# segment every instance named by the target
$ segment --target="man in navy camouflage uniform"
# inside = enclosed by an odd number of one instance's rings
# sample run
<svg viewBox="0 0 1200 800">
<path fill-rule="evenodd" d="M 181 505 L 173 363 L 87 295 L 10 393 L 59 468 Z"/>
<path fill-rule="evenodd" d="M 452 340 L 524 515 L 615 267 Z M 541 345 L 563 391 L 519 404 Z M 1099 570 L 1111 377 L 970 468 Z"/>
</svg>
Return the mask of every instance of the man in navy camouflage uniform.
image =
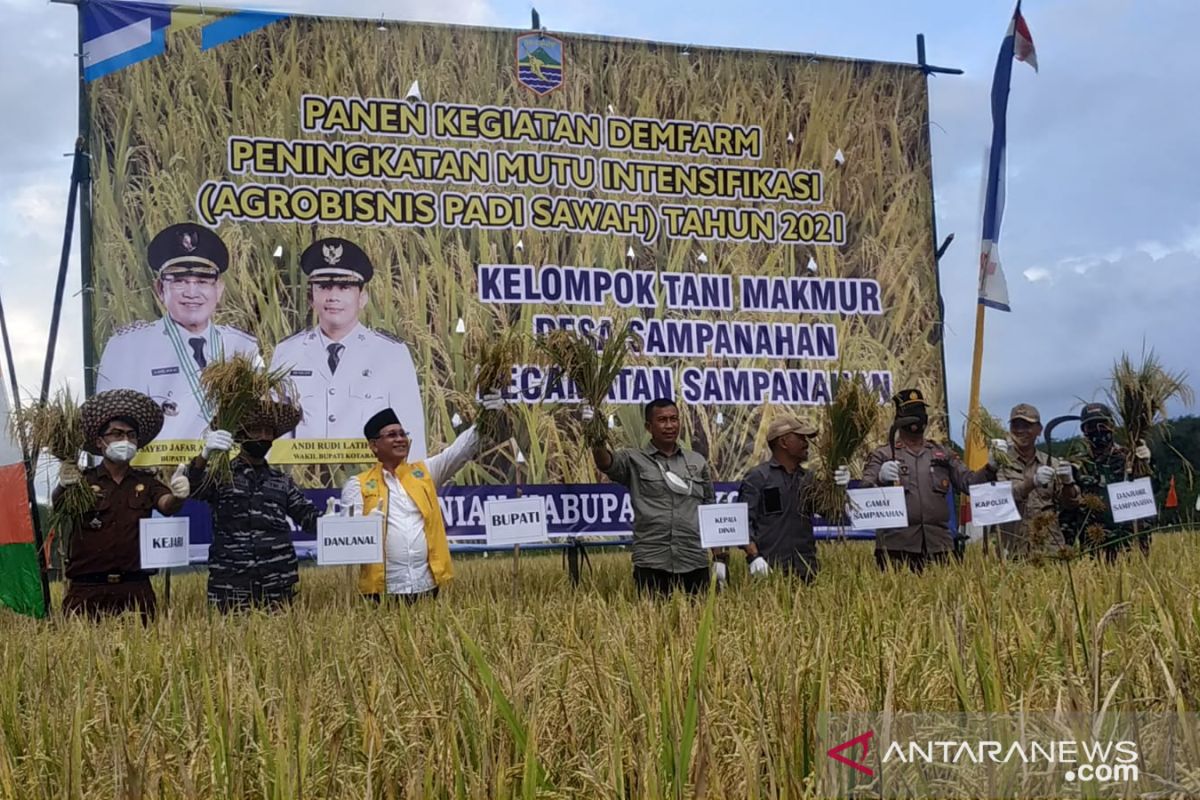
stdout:
<svg viewBox="0 0 1200 800">
<path fill-rule="evenodd" d="M 1085 444 L 1081 451 L 1074 454 L 1076 477 L 1083 499 L 1078 507 L 1062 513 L 1060 519 L 1069 544 L 1076 542 L 1081 550 L 1102 553 L 1107 561 L 1114 561 L 1120 553 L 1129 549 L 1135 539 L 1143 554 L 1148 554 L 1150 543 L 1149 525 L 1144 521 L 1136 535 L 1132 523 L 1119 524 L 1112 521 L 1107 488 L 1109 484 L 1128 480 L 1131 467 L 1139 474 L 1149 474 L 1150 451 L 1144 443 L 1138 442 L 1132 463 L 1127 450 L 1114 442 L 1115 421 L 1110 409 L 1101 403 L 1091 403 L 1084 406 L 1081 416 L 1081 429 Z"/>
<path fill-rule="evenodd" d="M 234 437 L 227 431 L 213 431 L 206 436 L 203 452 L 192 461 L 187 472 L 193 486 L 199 487 L 192 497 L 209 502 L 213 513 L 213 541 L 209 551 L 208 600 L 224 612 L 255 605 L 275 609 L 291 603 L 298 580 L 297 561 L 289 519 L 306 532 L 315 534 L 318 511 L 288 476 L 267 464 L 266 457 L 274 440 L 294 430 L 300 419 L 299 408 L 285 403 L 266 402 L 246 419 L 237 437 L 241 452 L 232 462 L 232 483 L 226 486 L 207 479 L 207 461 L 214 453 L 231 449 Z"/>
</svg>

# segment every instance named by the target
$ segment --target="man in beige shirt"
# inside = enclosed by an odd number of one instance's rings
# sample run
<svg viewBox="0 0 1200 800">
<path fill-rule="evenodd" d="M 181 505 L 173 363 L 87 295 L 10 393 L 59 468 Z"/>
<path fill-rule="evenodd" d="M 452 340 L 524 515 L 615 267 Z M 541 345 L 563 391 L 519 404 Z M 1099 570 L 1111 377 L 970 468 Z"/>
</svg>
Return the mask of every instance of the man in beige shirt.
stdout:
<svg viewBox="0 0 1200 800">
<path fill-rule="evenodd" d="M 1036 448 L 1036 440 L 1043 430 L 1038 410 L 1032 405 L 1023 403 L 1013 407 L 1010 416 L 1009 439 L 1012 444 L 1007 463 L 998 466 L 997 481 L 1012 481 L 1013 496 L 1021 515 L 1021 520 L 999 526 L 1002 550 L 1007 557 L 1021 558 L 1037 553 L 1051 555 L 1067 547 L 1059 525 L 1058 510 L 1078 507 L 1080 491 L 1074 480 L 1070 464 L 1050 457 Z"/>
</svg>

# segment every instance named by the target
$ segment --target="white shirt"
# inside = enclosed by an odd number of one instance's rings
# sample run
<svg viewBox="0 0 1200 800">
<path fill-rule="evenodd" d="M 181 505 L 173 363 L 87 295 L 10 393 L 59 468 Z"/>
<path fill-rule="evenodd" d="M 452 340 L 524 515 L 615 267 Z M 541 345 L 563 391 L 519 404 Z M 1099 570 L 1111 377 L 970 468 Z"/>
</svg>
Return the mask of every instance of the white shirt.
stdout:
<svg viewBox="0 0 1200 800">
<path fill-rule="evenodd" d="M 158 440 L 193 440 L 202 438 L 209 425 L 211 413 L 201 405 L 203 395 L 198 382 L 200 368 L 189 340 L 196 338 L 203 339 L 202 351 L 208 363 L 237 354 L 245 355 L 258 364 L 261 360 L 258 344 L 250 335 L 229 326 L 211 325 L 201 334 L 192 333 L 165 317 L 153 322 L 136 322 L 115 332 L 106 344 L 96 375 L 96 392 L 125 387 L 149 395 L 164 411 L 164 425 Z M 173 329 L 178 337 L 170 335 Z"/>
<path fill-rule="evenodd" d="M 428 548 L 422 514 L 394 474 L 385 469 L 383 473 L 388 492 L 387 527 L 385 534 L 385 576 L 387 594 L 413 594 L 432 590 L 436 584 L 428 562 Z M 473 426 L 462 434 L 447 448 L 425 462 L 434 486 L 440 486 L 453 477 L 474 455 L 478 441 L 478 436 Z M 353 506 L 357 514 L 363 513 L 363 498 L 359 479 L 356 475 L 344 485 L 341 496 L 342 506 Z"/>
<path fill-rule="evenodd" d="M 292 436 L 297 439 L 361 439 L 364 423 L 377 412 L 389 407 L 394 409 L 410 436 L 410 461 L 423 461 L 426 454 L 425 414 L 415 365 L 407 345 L 359 323 L 337 343 L 342 345 L 336 370 L 330 371 L 328 347 L 333 343 L 318 326 L 299 333 L 279 343 L 273 353 L 271 369 L 290 368 L 290 377 L 298 390 L 304 417 Z"/>
</svg>

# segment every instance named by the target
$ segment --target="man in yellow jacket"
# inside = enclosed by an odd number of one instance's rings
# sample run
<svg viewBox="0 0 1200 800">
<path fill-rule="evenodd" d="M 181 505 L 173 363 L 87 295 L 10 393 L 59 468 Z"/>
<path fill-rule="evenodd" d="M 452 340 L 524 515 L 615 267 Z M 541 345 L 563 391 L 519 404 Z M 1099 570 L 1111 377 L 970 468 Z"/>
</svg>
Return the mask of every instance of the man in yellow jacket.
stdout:
<svg viewBox="0 0 1200 800">
<path fill-rule="evenodd" d="M 341 504 L 360 514 L 381 513 L 384 517 L 384 564 L 363 565 L 360 569 L 358 590 L 365 595 L 379 599 L 385 594 L 403 597 L 408 602 L 435 595 L 453 576 L 445 525 L 437 497 L 437 488 L 455 475 L 476 453 L 480 438 L 474 426 L 463 433 L 446 449 L 426 461 L 407 463 L 410 439 L 396 412 L 389 407 L 373 416 L 364 425 L 364 435 L 378 461 L 370 468 L 349 480 L 342 489 Z M 499 394 L 482 397 L 484 413 L 499 412 L 505 405 Z"/>
</svg>

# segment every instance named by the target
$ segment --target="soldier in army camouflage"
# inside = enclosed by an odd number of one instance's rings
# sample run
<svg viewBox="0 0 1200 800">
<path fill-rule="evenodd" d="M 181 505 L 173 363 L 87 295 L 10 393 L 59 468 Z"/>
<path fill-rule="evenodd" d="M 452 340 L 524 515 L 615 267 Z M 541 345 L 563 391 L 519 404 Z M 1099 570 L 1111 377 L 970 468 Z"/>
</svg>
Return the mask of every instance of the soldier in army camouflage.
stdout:
<svg viewBox="0 0 1200 800">
<path fill-rule="evenodd" d="M 1136 535 L 1132 523 L 1119 524 L 1112 521 L 1107 488 L 1109 484 L 1128 480 L 1131 468 L 1136 464 L 1142 474 L 1149 474 L 1150 451 L 1145 443 L 1139 442 L 1130 461 L 1126 449 L 1114 442 L 1115 423 L 1111 410 L 1101 403 L 1086 404 L 1081 414 L 1081 429 L 1085 443 L 1082 450 L 1074 455 L 1076 477 L 1082 496 L 1079 507 L 1061 512 L 1060 519 L 1069 545 L 1077 542 L 1081 550 L 1102 553 L 1107 561 L 1114 561 L 1120 553 L 1129 549 L 1135 540 L 1144 554 L 1148 554 L 1150 542 L 1149 526 L 1143 523 Z"/>
<path fill-rule="evenodd" d="M 290 477 L 267 464 L 266 457 L 274 440 L 294 430 L 300 419 L 300 409 L 282 402 L 263 403 L 244 423 L 237 437 L 241 452 L 232 462 L 232 484 L 222 486 L 206 479 L 207 461 L 214 453 L 231 449 L 234 438 L 228 431 L 212 431 L 206 436 L 203 452 L 190 463 L 188 475 L 193 485 L 199 487 L 192 497 L 209 502 L 213 513 L 213 539 L 209 552 L 208 599 L 222 611 L 254 606 L 277 608 L 287 605 L 293 598 L 298 578 L 297 561 L 289 519 L 309 534 L 315 534 L 318 510 L 301 492 Z"/>
</svg>

